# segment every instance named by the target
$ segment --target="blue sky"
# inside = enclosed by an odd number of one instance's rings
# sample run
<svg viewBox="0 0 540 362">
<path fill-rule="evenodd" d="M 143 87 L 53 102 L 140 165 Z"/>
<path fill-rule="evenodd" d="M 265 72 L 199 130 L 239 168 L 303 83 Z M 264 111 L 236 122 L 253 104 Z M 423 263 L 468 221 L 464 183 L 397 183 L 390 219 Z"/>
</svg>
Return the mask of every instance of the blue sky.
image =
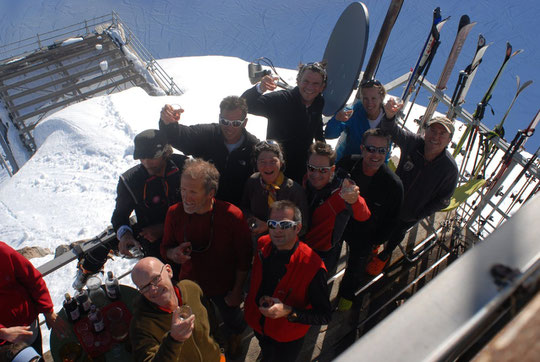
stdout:
<svg viewBox="0 0 540 362">
<path fill-rule="evenodd" d="M 0 45 L 61 27 L 115 10 L 156 58 L 201 55 L 228 55 L 250 60 L 263 56 L 271 58 L 277 66 L 293 68 L 300 62 L 320 60 L 330 33 L 340 14 L 351 1 L 333 0 L 312 0 L 308 2 L 295 0 L 276 0 L 271 2 L 259 0 L 216 1 L 128 0 L 118 1 L 46 0 L 36 3 L 30 0 L 0 1 Z M 381 81 L 387 82 L 407 72 L 415 63 L 430 27 L 433 8 L 441 6 L 443 17 L 452 16 L 442 30 L 440 46 L 428 76 L 429 81 L 436 83 L 454 39 L 460 16 L 467 13 L 477 24 L 471 31 L 448 83 L 447 93 L 452 93 L 458 74 L 472 59 L 479 33 L 483 34 L 491 45 L 473 83 L 464 107 L 472 113 L 488 87 L 503 59 L 506 41 L 510 41 L 514 48 L 526 50 L 511 61 L 493 94 L 491 105 L 495 114 L 487 110 L 484 121 L 491 128 L 500 121 L 512 99 L 516 88 L 516 76 L 520 76 L 522 82 L 531 79 L 535 82 L 518 99 L 506 122 L 506 138 L 512 140 L 518 128 L 524 128 L 540 108 L 540 81 L 537 77 L 540 43 L 533 31 L 540 9 L 540 2 L 532 0 L 510 2 L 499 0 L 452 1 L 406 0 L 390 38 L 377 75 Z M 370 54 L 390 1 L 366 0 L 370 19 L 370 33 L 367 57 Z M 533 153 L 540 144 L 540 135 L 534 135 L 526 146 Z M 416 102 L 427 105 L 428 93 L 421 92 Z"/>
</svg>

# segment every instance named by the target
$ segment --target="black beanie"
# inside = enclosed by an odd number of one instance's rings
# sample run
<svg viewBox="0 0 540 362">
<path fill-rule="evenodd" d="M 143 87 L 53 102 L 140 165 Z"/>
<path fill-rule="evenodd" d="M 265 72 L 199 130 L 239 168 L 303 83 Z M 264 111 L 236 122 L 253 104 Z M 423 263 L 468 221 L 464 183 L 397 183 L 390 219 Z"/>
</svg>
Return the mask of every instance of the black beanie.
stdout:
<svg viewBox="0 0 540 362">
<path fill-rule="evenodd" d="M 167 143 L 166 137 L 160 131 L 153 129 L 149 129 L 140 133 L 135 137 L 134 142 L 135 146 L 133 155 L 134 159 L 153 159 L 161 157 L 165 153 L 166 149 Z"/>
</svg>

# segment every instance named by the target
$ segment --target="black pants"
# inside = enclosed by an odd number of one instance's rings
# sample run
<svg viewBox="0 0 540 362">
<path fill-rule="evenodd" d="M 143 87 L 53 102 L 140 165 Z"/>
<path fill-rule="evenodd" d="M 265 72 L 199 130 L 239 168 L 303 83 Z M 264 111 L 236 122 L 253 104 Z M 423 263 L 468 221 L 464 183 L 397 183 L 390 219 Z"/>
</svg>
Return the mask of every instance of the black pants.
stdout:
<svg viewBox="0 0 540 362">
<path fill-rule="evenodd" d="M 326 251 L 315 251 L 321 258 L 325 264 L 327 270 L 327 274 L 330 279 L 335 274 L 340 255 L 342 248 L 342 241 L 334 245 L 330 250 Z"/>
<path fill-rule="evenodd" d="M 375 245 L 368 242 L 350 242 L 349 245 L 349 253 L 345 273 L 340 285 L 339 295 L 346 299 L 353 300 L 357 289 L 358 289 L 361 278 L 365 275 L 365 269 Z"/>
<path fill-rule="evenodd" d="M 209 297 L 216 307 L 225 325 L 232 333 L 237 334 L 242 333 L 247 326 L 247 324 L 244 319 L 243 313 L 239 306 L 233 307 L 229 306 L 225 301 L 223 296 L 213 296 Z"/>
<path fill-rule="evenodd" d="M 294 341 L 288 342 L 279 342 L 267 336 L 264 336 L 254 331 L 254 333 L 259 342 L 259 345 L 261 349 L 262 358 L 262 362 L 295 362 L 301 352 L 304 340 L 304 337 Z"/>
<path fill-rule="evenodd" d="M 383 252 L 382 251 L 379 255 L 381 259 L 385 260 L 389 258 L 396 247 L 401 243 L 407 232 L 410 228 L 416 224 L 420 220 L 407 221 L 399 220 L 396 224 L 391 234 Z"/>
</svg>

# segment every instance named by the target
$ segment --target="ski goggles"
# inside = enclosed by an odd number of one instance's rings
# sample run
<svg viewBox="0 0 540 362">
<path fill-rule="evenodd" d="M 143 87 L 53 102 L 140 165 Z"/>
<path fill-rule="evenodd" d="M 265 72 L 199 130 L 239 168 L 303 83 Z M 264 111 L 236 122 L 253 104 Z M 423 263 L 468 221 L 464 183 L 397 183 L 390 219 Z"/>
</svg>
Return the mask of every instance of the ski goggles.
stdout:
<svg viewBox="0 0 540 362">
<path fill-rule="evenodd" d="M 331 171 L 332 167 L 333 166 L 316 166 L 309 164 L 307 164 L 307 167 L 308 171 L 313 172 L 318 172 L 322 174 L 325 174 Z"/>
<path fill-rule="evenodd" d="M 361 83 L 361 87 L 364 88 L 369 88 L 375 86 L 382 86 L 381 82 L 375 79 L 370 79 L 372 80 L 368 80 Z"/>
<path fill-rule="evenodd" d="M 389 150 L 385 147 L 377 147 L 369 145 L 364 145 L 364 149 L 369 153 L 373 153 L 386 154 L 388 151 Z"/>
<path fill-rule="evenodd" d="M 229 120 L 221 116 L 219 118 L 219 123 L 225 126 L 228 126 L 239 127 L 243 125 L 247 117 L 245 117 L 241 120 Z"/>
<path fill-rule="evenodd" d="M 277 229 L 278 227 L 283 230 L 289 229 L 298 225 L 298 222 L 293 221 L 289 220 L 283 220 L 279 221 L 275 220 L 268 220 L 267 222 L 267 226 L 271 229 Z"/>
</svg>

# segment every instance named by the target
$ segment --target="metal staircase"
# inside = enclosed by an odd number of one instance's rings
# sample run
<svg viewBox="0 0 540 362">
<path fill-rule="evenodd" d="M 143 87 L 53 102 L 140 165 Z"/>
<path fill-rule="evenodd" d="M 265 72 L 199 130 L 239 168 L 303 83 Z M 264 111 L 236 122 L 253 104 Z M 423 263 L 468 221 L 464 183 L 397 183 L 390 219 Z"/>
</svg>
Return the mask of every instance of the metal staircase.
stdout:
<svg viewBox="0 0 540 362">
<path fill-rule="evenodd" d="M 51 32 L 0 47 L 0 57 L 10 55 L 7 59 L 0 60 L 0 97 L 10 119 L 2 119 L 3 126 L 11 124 L 16 128 L 25 147 L 33 154 L 37 149 L 32 133 L 36 125 L 48 114 L 69 105 L 89 98 L 95 95 L 108 94 L 135 86 L 142 87 L 149 95 L 181 94 L 182 92 L 122 21 L 114 11 L 111 15 L 100 17 Z M 13 173 L 17 172 L 18 167 L 12 154 L 5 134 L 2 134 L 2 144 Z M 50 45 L 42 45 L 50 41 Z"/>
</svg>

